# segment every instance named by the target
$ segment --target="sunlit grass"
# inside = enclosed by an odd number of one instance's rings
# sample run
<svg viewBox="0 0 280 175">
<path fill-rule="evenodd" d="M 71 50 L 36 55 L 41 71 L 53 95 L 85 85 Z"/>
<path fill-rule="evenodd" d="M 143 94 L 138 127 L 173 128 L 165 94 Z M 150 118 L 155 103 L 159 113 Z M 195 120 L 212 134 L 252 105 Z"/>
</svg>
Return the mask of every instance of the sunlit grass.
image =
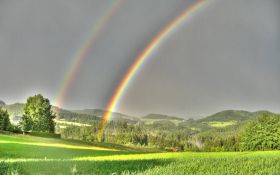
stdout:
<svg viewBox="0 0 280 175">
<path fill-rule="evenodd" d="M 280 151 L 250 152 L 179 152 L 173 153 L 169 152 L 157 153 L 153 153 L 137 152 L 119 149 L 116 152 L 114 148 L 94 149 L 87 148 L 104 148 L 101 146 L 96 146 L 81 142 L 64 140 L 52 138 L 46 138 L 18 135 L 0 135 L 0 162 L 4 162 L 11 170 L 20 174 L 42 174 L 46 175 L 65 174 L 76 174 L 109 175 L 113 174 L 118 175 L 159 175 L 157 174 L 172 175 L 197 174 L 201 175 L 228 174 L 226 175 L 242 174 L 246 175 L 261 174 L 280 174 Z"/>
<path fill-rule="evenodd" d="M 10 141 L 6 141 L 0 140 L 0 144 L 15 144 L 30 145 L 35 146 L 52 147 L 60 148 L 71 149 L 79 149 L 94 150 L 117 151 L 119 150 L 106 148 L 91 146 L 82 146 L 72 145 L 62 144 L 48 143 L 32 142 L 22 142 Z"/>
<path fill-rule="evenodd" d="M 113 145 L 107 144 L 94 145 L 77 141 L 64 140 L 60 139 L 50 138 L 44 138 L 31 136 L 21 135 L 0 135 L 0 159 L 46 159 L 70 159 L 78 157 L 89 156 L 101 156 L 119 154 L 125 154 L 129 152 L 126 150 L 122 150 L 122 146 L 116 147 Z"/>
<path fill-rule="evenodd" d="M 191 157 L 187 158 L 179 159 L 165 166 L 157 166 L 141 172 L 127 172 L 122 174 L 129 175 L 157 175 L 161 174 L 168 175 L 184 175 L 188 174 L 203 175 L 276 175 L 280 174 L 280 161 L 279 163 L 280 156 L 279 152 L 276 154 L 269 154 L 268 156 L 264 154 L 259 154 L 258 152 L 255 154 L 253 153 L 241 156 L 229 156 L 197 157 Z"/>
<path fill-rule="evenodd" d="M 229 126 L 236 125 L 237 123 L 237 121 L 236 121 L 232 120 L 234 121 L 229 121 L 223 122 L 217 121 L 207 122 L 208 125 L 213 127 L 220 128 L 226 127 Z"/>
<path fill-rule="evenodd" d="M 72 126 L 91 126 L 91 125 L 83 123 L 76 122 L 72 122 L 63 120 L 55 120 L 57 119 L 53 120 L 56 121 L 54 122 L 60 125 L 60 127 L 64 125 L 69 126 L 69 125 Z"/>
<path fill-rule="evenodd" d="M 137 154 L 119 155 L 107 156 L 87 157 L 82 157 L 72 159 L 74 160 L 79 160 L 96 161 L 100 161 L 121 160 L 144 160 L 163 159 L 174 159 L 195 158 L 202 158 L 200 157 L 206 158 L 217 157 L 215 158 L 222 157 L 230 157 L 259 156 L 279 156 L 280 159 L 280 151 L 265 151 L 263 152 L 179 152 L 159 153 L 155 153 Z"/>
</svg>

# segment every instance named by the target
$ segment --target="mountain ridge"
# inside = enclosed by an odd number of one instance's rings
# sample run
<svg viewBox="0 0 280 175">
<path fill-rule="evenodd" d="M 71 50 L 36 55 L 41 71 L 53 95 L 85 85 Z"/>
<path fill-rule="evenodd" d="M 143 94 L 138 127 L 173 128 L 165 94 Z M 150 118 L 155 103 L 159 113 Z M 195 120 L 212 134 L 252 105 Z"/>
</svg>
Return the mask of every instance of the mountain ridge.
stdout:
<svg viewBox="0 0 280 175">
<path fill-rule="evenodd" d="M 0 107 L 4 107 L 6 104 L 4 101 L 0 100 Z"/>
<path fill-rule="evenodd" d="M 260 114 L 267 113 L 276 114 L 280 116 L 279 114 L 268 111 L 259 111 L 251 112 L 243 110 L 224 110 L 214 114 L 198 119 L 185 119 L 180 117 L 161 114 L 156 114 L 152 113 L 145 116 L 139 117 L 132 116 L 125 114 L 114 112 L 112 114 L 112 118 L 109 120 L 116 121 L 121 121 L 133 124 L 138 123 L 150 124 L 157 123 L 166 123 L 166 121 L 172 122 L 178 126 L 196 126 L 203 127 L 206 125 L 213 126 L 217 125 L 217 122 L 220 123 L 232 122 L 232 124 L 238 124 L 238 122 L 242 122 L 256 118 Z M 105 114 L 106 110 L 98 109 L 94 109 L 72 110 L 64 109 L 53 106 L 52 108 L 57 114 L 57 120 L 64 120 L 73 122 L 90 123 L 96 121 L 100 121 L 102 116 Z M 9 112 L 12 123 L 17 123 L 20 121 L 23 111 L 24 103 L 16 103 L 14 104 L 10 104 L 3 107 Z"/>
<path fill-rule="evenodd" d="M 145 119 L 159 119 L 174 120 L 178 120 L 182 121 L 186 119 L 184 119 L 176 116 L 171 116 L 162 114 L 158 114 L 153 113 L 149 114 L 140 118 Z"/>
</svg>

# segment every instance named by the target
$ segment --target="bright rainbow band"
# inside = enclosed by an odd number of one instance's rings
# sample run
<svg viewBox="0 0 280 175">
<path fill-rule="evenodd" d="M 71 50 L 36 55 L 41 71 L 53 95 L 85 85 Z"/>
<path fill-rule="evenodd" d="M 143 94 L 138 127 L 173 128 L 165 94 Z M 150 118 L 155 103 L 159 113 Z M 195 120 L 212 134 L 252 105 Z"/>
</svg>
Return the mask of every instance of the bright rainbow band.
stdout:
<svg viewBox="0 0 280 175">
<path fill-rule="evenodd" d="M 105 128 L 112 116 L 112 112 L 116 111 L 117 106 L 121 99 L 126 89 L 129 84 L 133 79 L 139 69 L 143 64 L 150 56 L 156 49 L 164 40 L 166 38 L 187 19 L 190 17 L 198 10 L 206 4 L 207 0 L 199 0 L 189 6 L 179 15 L 165 27 L 162 31 L 157 34 L 154 38 L 136 59 L 136 60 L 126 73 L 119 85 L 112 97 L 107 106 L 106 111 L 102 119 L 101 123 L 99 127 L 99 134 L 98 134 L 100 138 L 103 137 Z"/>
<path fill-rule="evenodd" d="M 90 30 L 89 36 L 88 36 L 86 41 L 84 42 L 80 48 L 78 48 L 76 53 L 73 57 L 72 61 L 68 70 L 66 73 L 65 78 L 62 83 L 60 87 L 57 95 L 55 101 L 56 101 L 55 105 L 59 107 L 63 107 L 64 101 L 66 97 L 73 81 L 82 63 L 87 57 L 90 50 L 93 46 L 97 39 L 99 35 L 104 29 L 107 25 L 116 12 L 118 10 L 125 0 L 113 0 L 112 3 L 101 18 L 94 24 L 92 30 Z"/>
</svg>

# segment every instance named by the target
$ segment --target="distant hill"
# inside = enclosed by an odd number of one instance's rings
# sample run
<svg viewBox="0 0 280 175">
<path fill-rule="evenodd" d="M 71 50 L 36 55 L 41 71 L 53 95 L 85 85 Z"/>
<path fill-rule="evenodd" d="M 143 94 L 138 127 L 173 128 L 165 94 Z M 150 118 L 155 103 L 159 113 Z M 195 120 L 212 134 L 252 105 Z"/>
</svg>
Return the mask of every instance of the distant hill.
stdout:
<svg viewBox="0 0 280 175">
<path fill-rule="evenodd" d="M 144 119 L 150 119 L 165 120 L 177 120 L 182 121 L 185 119 L 178 117 L 165 115 L 159 114 L 149 114 L 141 118 Z"/>
<path fill-rule="evenodd" d="M 105 112 L 104 110 L 96 109 L 75 110 L 70 110 L 62 109 L 54 106 L 52 107 L 53 111 L 57 113 L 57 119 L 59 120 L 63 120 L 75 122 L 88 123 L 101 119 Z M 23 114 L 24 103 L 16 103 L 14 104 L 4 106 L 5 110 L 6 108 L 9 114 L 10 114 L 10 118 L 13 124 L 14 123 L 15 124 L 19 122 Z M 112 120 L 117 121 L 124 121 L 132 123 L 135 123 L 141 121 L 138 118 L 119 113 L 113 113 L 112 116 Z"/>
<path fill-rule="evenodd" d="M 263 111 L 251 112 L 239 110 L 225 110 L 206 117 L 201 119 L 184 119 L 179 117 L 159 114 L 149 114 L 145 116 L 141 117 L 135 117 L 120 113 L 113 112 L 111 120 L 116 121 L 122 121 L 127 122 L 131 124 L 139 123 L 143 123 L 152 127 L 160 127 L 158 126 L 166 127 L 177 126 L 190 129 L 196 131 L 208 131 L 209 129 L 218 128 L 232 127 L 239 126 L 248 121 L 254 119 L 261 114 L 266 113 L 272 113 L 268 111 Z M 53 110 L 57 113 L 56 121 L 61 120 L 65 122 L 73 122 L 85 124 L 89 124 L 95 121 L 101 120 L 101 117 L 105 114 L 106 110 L 96 109 L 72 110 L 61 109 L 57 107 L 53 106 Z M 23 114 L 24 103 L 16 103 L 14 104 L 2 106 L 7 110 L 10 115 L 11 123 L 17 124 L 20 120 Z"/>
<path fill-rule="evenodd" d="M 236 110 L 226 110 L 214 114 L 207 117 L 199 120 L 200 121 L 206 122 L 213 121 L 229 121 L 233 120 L 242 121 L 247 120 L 253 117 L 255 115 L 252 112 Z"/>
<path fill-rule="evenodd" d="M 131 123 L 136 123 L 140 121 L 140 119 L 136 117 L 130 116 L 125 114 L 113 112 L 112 115 L 112 119 L 110 120 L 117 121 L 125 121 Z M 102 115 L 104 115 L 106 111 L 105 110 L 97 109 L 86 109 L 82 110 L 73 110 L 71 111 L 77 113 L 82 114 L 93 115 L 98 117 L 100 118 L 104 116 Z"/>
<path fill-rule="evenodd" d="M 16 104 L 6 105 L 4 107 L 8 112 L 10 116 L 10 119 L 13 124 L 18 124 L 23 114 L 23 112 L 24 104 L 20 103 L 14 103 Z"/>
<path fill-rule="evenodd" d="M 22 115 L 23 111 L 24 105 L 23 103 L 17 103 L 13 104 L 4 106 L 5 110 L 6 108 L 7 110 L 8 111 L 10 115 Z"/>
<path fill-rule="evenodd" d="M 143 117 L 141 117 L 141 119 L 145 124 L 152 125 L 158 127 L 160 125 L 164 126 L 165 127 L 171 126 L 170 123 L 172 123 L 172 124 L 177 126 L 178 125 L 185 120 L 179 117 L 165 115 L 159 114 L 149 114 Z"/>
<path fill-rule="evenodd" d="M 86 123 L 90 123 L 97 120 L 100 120 L 100 118 L 94 115 L 86 114 L 79 113 L 68 110 L 57 108 L 59 107 L 52 106 L 53 110 L 57 115 L 57 119 L 69 121 L 76 122 Z"/>
<path fill-rule="evenodd" d="M 2 107 L 6 105 L 6 103 L 4 101 L 0 100 L 0 107 Z"/>
<path fill-rule="evenodd" d="M 244 121 L 256 118 L 259 115 L 264 113 L 268 113 L 273 114 L 272 112 L 266 111 L 260 111 L 252 112 L 237 110 L 224 110 L 226 111 L 222 111 L 209 116 L 201 119 L 197 121 L 203 122 L 220 121 L 220 122 L 233 121 Z"/>
<path fill-rule="evenodd" d="M 94 120 L 98 120 L 100 119 L 95 116 L 82 114 L 75 113 L 68 110 L 62 109 L 56 107 L 52 107 L 52 108 L 58 115 L 58 119 L 62 119 L 71 121 L 88 122 Z M 10 116 L 10 118 L 12 123 L 17 124 L 20 120 L 23 114 L 24 103 L 16 103 L 14 104 L 4 106 L 5 110 L 6 108 L 8 112 Z"/>
<path fill-rule="evenodd" d="M 231 127 L 232 129 L 236 128 L 235 129 L 244 124 L 248 121 L 254 119 L 260 115 L 266 113 L 270 114 L 274 114 L 274 113 L 267 111 L 260 111 L 252 112 L 237 110 L 226 110 L 214 114 L 204 118 L 196 120 L 188 120 L 179 124 L 181 125 L 179 126 L 191 128 L 195 130 L 204 131 L 208 131 L 214 128 L 226 128 Z"/>
</svg>

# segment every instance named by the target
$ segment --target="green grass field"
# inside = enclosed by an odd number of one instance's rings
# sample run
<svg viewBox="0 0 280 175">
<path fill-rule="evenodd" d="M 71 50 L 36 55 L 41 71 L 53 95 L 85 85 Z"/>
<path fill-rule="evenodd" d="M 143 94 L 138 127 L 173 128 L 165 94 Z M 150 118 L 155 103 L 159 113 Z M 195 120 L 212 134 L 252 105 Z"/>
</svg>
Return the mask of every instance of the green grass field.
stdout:
<svg viewBox="0 0 280 175">
<path fill-rule="evenodd" d="M 208 125 L 214 127 L 219 128 L 223 128 L 229 126 L 236 125 L 237 123 L 237 121 L 231 121 L 223 122 L 217 121 L 213 121 L 211 122 L 206 122 Z"/>
<path fill-rule="evenodd" d="M 116 174 L 122 174 L 127 175 L 142 174 L 155 175 L 162 174 L 171 175 L 200 174 L 202 175 L 217 174 L 221 175 L 226 174 L 230 175 L 239 174 L 249 175 L 262 174 L 280 174 L 280 152 L 275 151 L 265 152 L 247 152 L 223 153 L 149 153 L 145 150 L 137 150 L 122 146 L 106 144 L 100 144 L 92 145 L 81 142 L 64 140 L 52 138 L 46 138 L 30 136 L 16 135 L 0 135 L 0 174 L 43 174 L 49 175 L 62 174 Z"/>
</svg>

